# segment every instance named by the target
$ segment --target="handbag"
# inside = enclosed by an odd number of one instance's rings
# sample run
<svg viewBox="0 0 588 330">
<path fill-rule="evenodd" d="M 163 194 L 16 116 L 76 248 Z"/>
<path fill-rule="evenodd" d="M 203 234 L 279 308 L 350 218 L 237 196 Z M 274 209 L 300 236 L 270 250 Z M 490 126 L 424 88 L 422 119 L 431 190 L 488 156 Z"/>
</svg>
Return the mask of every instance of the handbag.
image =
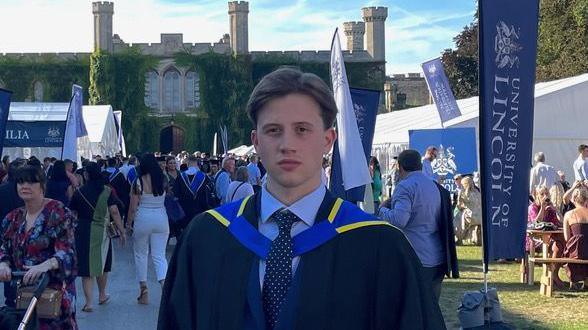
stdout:
<svg viewBox="0 0 588 330">
<path fill-rule="evenodd" d="M 111 239 L 118 238 L 120 237 L 120 233 L 114 222 L 115 221 L 110 220 L 106 226 L 106 235 Z M 77 190 L 79 194 L 95 213 L 95 209 L 94 207 L 87 199 L 82 193 L 80 189 L 75 189 Z"/>
<path fill-rule="evenodd" d="M 170 222 L 175 223 L 182 220 L 185 216 L 185 212 L 182 207 L 174 196 L 170 194 L 166 194 L 164 201 L 165 208 Z"/>
<path fill-rule="evenodd" d="M 38 298 L 35 308 L 38 318 L 49 319 L 55 319 L 61 317 L 61 307 L 65 285 L 64 283 L 61 290 L 46 287 L 49 279 L 47 274 L 44 274 L 40 283 L 36 286 L 22 286 L 18 283 L 16 302 L 16 308 L 26 310 L 29 306 L 36 291 L 42 289 L 42 293 Z"/>
</svg>

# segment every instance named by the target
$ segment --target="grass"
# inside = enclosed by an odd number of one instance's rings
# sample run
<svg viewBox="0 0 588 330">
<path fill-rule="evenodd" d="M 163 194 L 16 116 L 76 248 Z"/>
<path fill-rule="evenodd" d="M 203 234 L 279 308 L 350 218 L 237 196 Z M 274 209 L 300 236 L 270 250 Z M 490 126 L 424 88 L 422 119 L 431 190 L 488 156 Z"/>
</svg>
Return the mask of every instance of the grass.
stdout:
<svg viewBox="0 0 588 330">
<path fill-rule="evenodd" d="M 510 263 L 508 264 L 491 264 L 488 276 L 489 286 L 497 288 L 502 310 L 503 317 L 508 324 L 518 329 L 588 329 L 588 291 L 574 292 L 567 290 L 554 290 L 553 298 L 548 298 L 539 294 L 539 282 L 541 274 L 541 266 L 535 266 L 535 286 L 520 283 L 520 263 Z M 464 292 L 483 289 L 483 276 L 481 258 L 481 247 L 467 246 L 458 246 L 458 252 L 460 275 L 460 279 L 445 279 L 442 288 L 442 294 L 439 302 L 447 325 L 449 329 L 458 329 L 460 325 L 457 314 L 457 310 Z M 565 271 L 561 269 L 560 274 L 561 279 L 566 281 Z"/>
</svg>

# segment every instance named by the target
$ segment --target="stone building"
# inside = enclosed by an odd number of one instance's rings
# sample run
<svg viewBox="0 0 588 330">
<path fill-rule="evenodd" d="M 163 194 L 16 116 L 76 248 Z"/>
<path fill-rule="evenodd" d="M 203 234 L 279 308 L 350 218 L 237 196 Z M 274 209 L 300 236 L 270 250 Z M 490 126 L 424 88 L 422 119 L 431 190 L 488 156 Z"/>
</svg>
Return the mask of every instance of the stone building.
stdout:
<svg viewBox="0 0 588 330">
<path fill-rule="evenodd" d="M 387 112 L 425 105 L 433 103 L 432 102 L 427 84 L 423 76 L 419 73 L 410 73 L 406 74 L 396 74 L 387 77 L 384 85 L 385 103 L 385 107 Z"/>
<path fill-rule="evenodd" d="M 308 65 L 320 69 L 324 76 L 330 60 L 330 50 L 274 51 L 249 51 L 249 3 L 245 1 L 230 1 L 228 5 L 229 33 L 221 36 L 218 42 L 191 43 L 185 41 L 182 33 L 162 33 L 160 43 L 130 43 L 123 40 L 124 36 L 117 34 L 113 21 L 115 7 L 113 2 L 92 2 L 94 45 L 94 53 L 22 54 L 0 54 L 0 86 L 15 90 L 14 101 L 66 101 L 65 97 L 70 86 L 56 86 L 49 76 L 41 74 L 32 74 L 22 78 L 10 74 L 19 70 L 3 71 L 3 66 L 20 66 L 23 71 L 49 59 L 66 71 L 73 62 L 79 75 L 68 80 L 81 84 L 86 88 L 100 83 L 92 72 L 91 54 L 108 54 L 115 56 L 134 50 L 157 61 L 147 70 L 140 73 L 144 81 L 144 93 L 141 104 L 147 108 L 146 117 L 155 118 L 161 136 L 159 145 L 147 144 L 151 148 L 169 149 L 173 150 L 202 148 L 208 141 L 189 143 L 183 141 L 186 128 L 173 119 L 182 116 L 187 126 L 209 120 L 208 126 L 217 126 L 219 122 L 213 122 L 217 113 L 226 109 L 204 109 L 201 101 L 207 89 L 203 84 L 216 78 L 203 73 L 204 69 L 195 65 L 178 64 L 177 54 L 185 54 L 195 56 L 214 53 L 220 56 L 246 57 L 253 67 L 271 58 L 273 62 L 282 61 L 286 64 Z M 383 90 L 385 78 L 385 23 L 387 16 L 387 7 L 362 7 L 362 21 L 344 23 L 344 33 L 346 37 L 348 50 L 344 52 L 344 59 L 349 72 L 351 66 L 350 85 Z M 106 98 L 103 102 L 108 102 L 127 113 L 139 110 L 126 108 L 114 100 Z M 171 126 L 172 143 L 164 142 Z M 145 149 L 145 143 L 138 143 L 137 148 Z M 247 127 L 244 123 L 235 127 Z M 130 130 L 125 126 L 125 133 Z M 133 126 L 133 130 L 141 129 Z"/>
</svg>

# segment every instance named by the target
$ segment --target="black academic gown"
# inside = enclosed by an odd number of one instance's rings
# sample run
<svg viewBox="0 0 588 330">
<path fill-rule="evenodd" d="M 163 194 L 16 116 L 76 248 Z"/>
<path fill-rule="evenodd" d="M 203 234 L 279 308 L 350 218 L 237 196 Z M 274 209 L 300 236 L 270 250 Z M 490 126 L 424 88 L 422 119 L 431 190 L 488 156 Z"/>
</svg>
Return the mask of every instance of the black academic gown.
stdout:
<svg viewBox="0 0 588 330">
<path fill-rule="evenodd" d="M 302 256 L 288 297 L 295 301 L 288 301 L 278 321 L 281 329 L 443 329 L 445 325 L 439 307 L 435 302 L 430 284 L 423 280 L 420 261 L 405 236 L 396 227 L 379 225 L 362 227 L 341 234 Z M 162 295 L 158 325 L 158 329 L 264 329 L 259 280 L 256 276 L 259 259 L 255 254 L 246 248 L 221 224 L 208 213 L 204 213 L 193 220 L 178 244 L 171 260 Z M 256 194 L 246 205 L 243 216 L 257 229 L 260 200 L 260 194 Z M 328 191 L 317 215 L 317 221 L 324 221 L 336 200 Z"/>
<path fill-rule="evenodd" d="M 210 193 L 209 188 L 209 178 L 205 175 L 204 181 L 194 195 L 189 187 L 180 175 L 174 182 L 174 192 L 185 214 L 184 219 L 180 222 L 179 227 L 183 228 L 197 215 L 210 209 L 209 200 Z M 193 175 L 187 177 L 192 180 Z"/>
<path fill-rule="evenodd" d="M 441 199 L 441 215 L 439 223 L 439 231 L 441 235 L 441 241 L 445 255 L 446 265 L 445 273 L 447 277 L 459 278 L 458 262 L 456 249 L 454 228 L 453 223 L 454 218 L 453 215 L 453 210 L 451 202 L 450 192 L 442 186 L 435 182 L 439 190 Z"/>
</svg>

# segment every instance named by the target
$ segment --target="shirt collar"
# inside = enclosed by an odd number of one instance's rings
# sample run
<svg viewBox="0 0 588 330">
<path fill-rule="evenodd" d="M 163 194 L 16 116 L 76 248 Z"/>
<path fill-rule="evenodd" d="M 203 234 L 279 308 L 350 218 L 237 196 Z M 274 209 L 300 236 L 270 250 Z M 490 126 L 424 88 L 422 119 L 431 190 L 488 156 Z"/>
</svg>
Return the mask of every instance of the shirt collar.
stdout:
<svg viewBox="0 0 588 330">
<path fill-rule="evenodd" d="M 194 167 L 189 167 L 184 173 L 188 175 L 195 175 L 198 171 L 198 169 Z"/>
<path fill-rule="evenodd" d="M 267 222 L 270 217 L 277 211 L 283 208 L 288 210 L 293 213 L 309 226 L 314 224 L 316 216 L 324 198 L 326 188 L 322 183 L 313 191 L 288 207 L 286 206 L 272 195 L 268 192 L 265 183 L 262 187 L 261 196 L 261 219 L 262 223 Z"/>
<path fill-rule="evenodd" d="M 108 173 L 113 174 L 116 170 L 116 168 L 112 167 L 107 167 L 106 170 Z"/>
</svg>

